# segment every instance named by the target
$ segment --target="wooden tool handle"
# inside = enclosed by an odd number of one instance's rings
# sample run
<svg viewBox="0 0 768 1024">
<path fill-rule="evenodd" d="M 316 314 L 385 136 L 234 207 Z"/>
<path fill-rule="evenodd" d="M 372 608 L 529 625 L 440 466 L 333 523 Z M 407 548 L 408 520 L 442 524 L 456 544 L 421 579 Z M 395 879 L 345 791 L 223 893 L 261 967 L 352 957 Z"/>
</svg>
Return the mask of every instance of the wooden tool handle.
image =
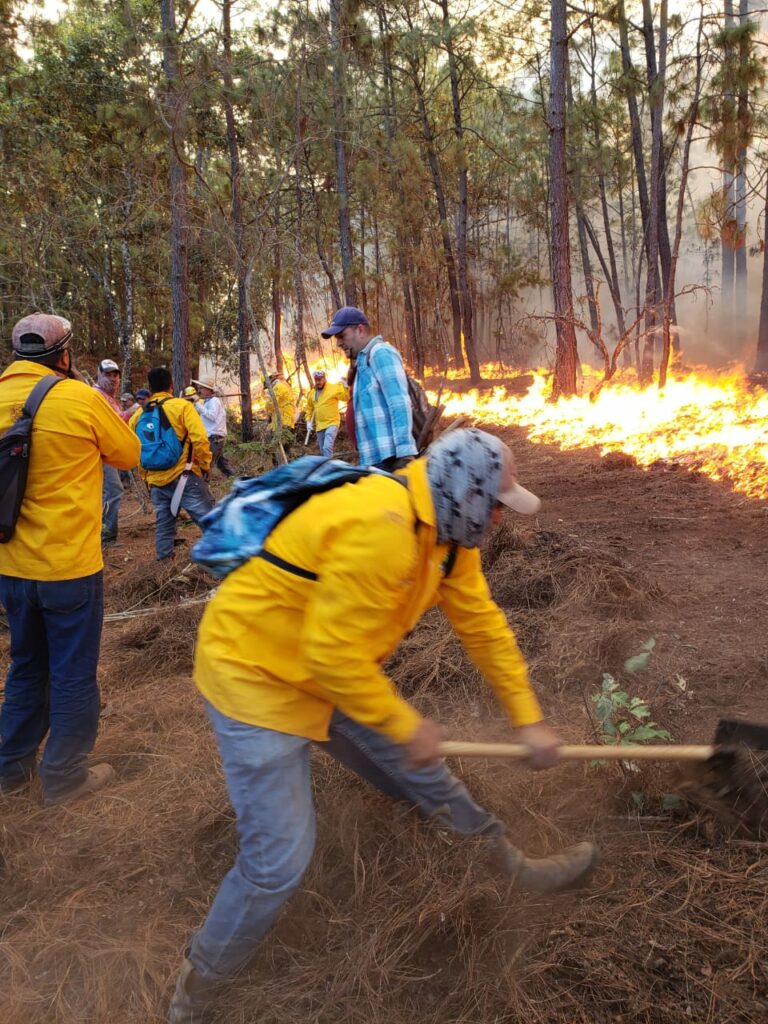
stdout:
<svg viewBox="0 0 768 1024">
<path fill-rule="evenodd" d="M 606 745 L 564 745 L 559 748 L 560 760 L 635 760 L 658 761 L 703 761 L 709 759 L 715 752 L 714 746 L 692 745 L 653 745 L 649 746 L 639 745 L 610 746 Z M 526 744 L 446 741 L 440 745 L 441 756 L 495 757 L 521 759 L 530 756 L 531 750 Z"/>
</svg>

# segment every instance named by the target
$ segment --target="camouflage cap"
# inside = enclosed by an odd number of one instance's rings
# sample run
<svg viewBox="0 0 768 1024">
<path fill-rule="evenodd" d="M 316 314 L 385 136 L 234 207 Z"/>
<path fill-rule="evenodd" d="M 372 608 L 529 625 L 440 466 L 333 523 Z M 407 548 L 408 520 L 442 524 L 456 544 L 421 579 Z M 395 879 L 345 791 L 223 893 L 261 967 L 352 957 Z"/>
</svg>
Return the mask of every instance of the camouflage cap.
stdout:
<svg viewBox="0 0 768 1024">
<path fill-rule="evenodd" d="M 32 360 L 44 358 L 62 351 L 66 348 L 72 336 L 71 325 L 69 321 L 60 316 L 36 312 L 21 319 L 15 326 L 12 333 L 12 346 L 15 353 L 23 358 Z"/>
</svg>

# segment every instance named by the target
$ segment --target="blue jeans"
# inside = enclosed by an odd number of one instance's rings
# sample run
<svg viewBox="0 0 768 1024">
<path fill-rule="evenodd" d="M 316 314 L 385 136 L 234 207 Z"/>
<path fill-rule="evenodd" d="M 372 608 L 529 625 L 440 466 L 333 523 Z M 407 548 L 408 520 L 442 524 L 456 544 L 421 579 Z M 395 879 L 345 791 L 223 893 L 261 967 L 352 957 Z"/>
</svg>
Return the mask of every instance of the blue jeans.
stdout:
<svg viewBox="0 0 768 1024">
<path fill-rule="evenodd" d="M 321 455 L 328 457 L 333 457 L 335 441 L 340 427 L 333 425 L 322 430 L 317 431 L 317 441 Z"/>
<path fill-rule="evenodd" d="M 37 749 L 49 734 L 39 769 L 45 798 L 57 796 L 79 786 L 87 776 L 87 762 L 97 734 L 100 704 L 97 674 L 103 614 L 103 576 L 99 573 L 67 581 L 36 581 L 0 575 L 0 600 L 5 607 L 11 633 L 11 664 L 6 680 L 4 700 L 0 709 L 0 776 L 9 781 L 34 774 Z"/>
<path fill-rule="evenodd" d="M 103 485 L 102 500 L 103 504 L 102 535 L 102 540 L 116 540 L 118 532 L 118 514 L 124 491 L 119 471 L 110 465 L 103 464 Z"/>
<path fill-rule="evenodd" d="M 315 817 L 312 799 L 310 762 L 311 740 L 234 721 L 205 702 L 220 750 L 229 797 L 236 813 L 240 848 L 234 865 L 226 875 L 201 930 L 193 937 L 189 957 L 198 973 L 211 980 L 230 979 L 247 965 L 286 901 L 298 887 L 312 855 L 315 839 Z M 464 835 L 504 835 L 503 823 L 475 803 L 462 783 L 452 776 L 442 761 L 428 768 L 409 770 L 403 766 L 404 750 L 390 740 L 336 711 L 332 719 L 329 741 L 318 745 L 388 795 L 409 802 L 420 814 Z"/>
<path fill-rule="evenodd" d="M 153 485 L 150 489 L 152 503 L 156 511 L 156 526 L 155 531 L 156 555 L 158 560 L 169 557 L 173 553 L 176 530 L 176 517 L 171 514 L 170 505 L 177 483 L 178 478 L 170 483 L 161 487 Z M 187 511 L 195 523 L 199 525 L 201 520 L 214 506 L 214 501 L 206 482 L 194 473 L 190 473 L 179 506 Z"/>
</svg>

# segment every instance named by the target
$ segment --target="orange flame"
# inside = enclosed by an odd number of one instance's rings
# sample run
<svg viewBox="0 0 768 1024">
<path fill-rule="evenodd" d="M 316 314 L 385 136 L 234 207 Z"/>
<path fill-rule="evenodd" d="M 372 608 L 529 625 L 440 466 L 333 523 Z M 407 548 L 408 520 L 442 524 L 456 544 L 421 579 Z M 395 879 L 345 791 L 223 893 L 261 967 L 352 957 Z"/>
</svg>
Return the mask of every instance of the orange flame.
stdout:
<svg viewBox="0 0 768 1024">
<path fill-rule="evenodd" d="M 768 394 L 761 389 L 751 390 L 742 373 L 719 374 L 699 372 L 673 377 L 661 393 L 655 386 L 641 387 L 627 375 L 605 387 L 592 401 L 587 394 L 550 402 L 551 381 L 543 371 L 535 371 L 533 384 L 525 394 L 514 394 L 502 385 L 489 392 L 441 393 L 447 416 L 463 415 L 482 423 L 524 426 L 531 441 L 559 446 L 562 450 L 595 447 L 602 453 L 623 452 L 633 455 L 642 467 L 660 460 L 668 460 L 728 484 L 736 491 L 752 497 L 765 498 L 768 487 Z M 487 368 L 488 377 L 497 376 L 491 367 Z"/>
</svg>

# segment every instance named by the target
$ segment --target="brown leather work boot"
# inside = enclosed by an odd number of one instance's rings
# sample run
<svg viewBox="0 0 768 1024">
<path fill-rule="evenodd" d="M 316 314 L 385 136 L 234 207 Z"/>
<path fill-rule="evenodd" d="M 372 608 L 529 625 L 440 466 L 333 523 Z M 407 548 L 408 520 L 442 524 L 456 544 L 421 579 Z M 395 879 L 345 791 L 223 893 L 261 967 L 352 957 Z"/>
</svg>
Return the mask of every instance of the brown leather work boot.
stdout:
<svg viewBox="0 0 768 1024">
<path fill-rule="evenodd" d="M 168 1016 L 168 1024 L 209 1024 L 217 995 L 221 988 L 221 983 L 205 979 L 197 972 L 189 959 L 185 956 L 170 1005 Z"/>
<path fill-rule="evenodd" d="M 495 840 L 495 852 L 500 868 L 518 890 L 536 892 L 554 892 L 579 885 L 591 875 L 599 860 L 599 850 L 592 842 L 581 842 L 558 853 L 542 858 L 529 858 L 520 850 L 516 848 L 503 836 Z"/>
<path fill-rule="evenodd" d="M 43 803 L 46 808 L 70 803 L 100 790 L 114 781 L 115 772 L 110 764 L 101 764 L 90 768 L 84 781 L 78 786 L 62 794 L 51 797 L 45 797 Z"/>
</svg>

